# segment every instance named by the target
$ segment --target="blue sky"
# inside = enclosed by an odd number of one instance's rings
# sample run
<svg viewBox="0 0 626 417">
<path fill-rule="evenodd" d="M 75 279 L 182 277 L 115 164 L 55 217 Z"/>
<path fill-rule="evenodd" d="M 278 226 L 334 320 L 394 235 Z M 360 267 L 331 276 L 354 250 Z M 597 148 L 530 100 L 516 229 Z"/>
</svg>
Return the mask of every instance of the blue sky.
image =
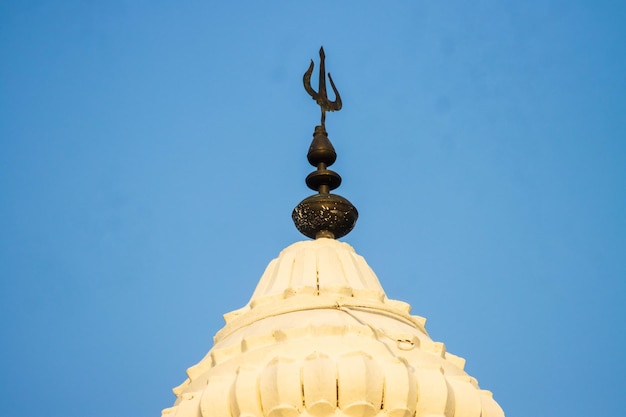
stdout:
<svg viewBox="0 0 626 417">
<path fill-rule="evenodd" d="M 170 389 L 184 380 L 186 368 L 198 362 L 211 347 L 213 334 L 223 326 L 222 314 L 245 305 L 267 263 L 289 244 L 302 239 L 290 221 L 291 209 L 309 193 L 303 179 L 312 170 L 305 157 L 319 111 L 301 86 L 301 77 L 322 44 L 326 50 L 328 67 L 342 95 L 344 108 L 327 116 L 327 129 L 339 156 L 334 168 L 345 180 L 337 192 L 351 200 L 361 213 L 355 230 L 345 238 L 377 273 L 389 297 L 409 302 L 415 314 L 426 317 L 431 338 L 445 343 L 449 351 L 467 359 L 466 370 L 494 395 L 509 417 L 614 416 L 623 414 L 626 301 L 626 5 L 616 1 L 509 1 L 299 2 L 113 1 L 5 1 L 0 3 L 0 360 L 0 417 L 153 416 L 175 401 Z"/>
</svg>

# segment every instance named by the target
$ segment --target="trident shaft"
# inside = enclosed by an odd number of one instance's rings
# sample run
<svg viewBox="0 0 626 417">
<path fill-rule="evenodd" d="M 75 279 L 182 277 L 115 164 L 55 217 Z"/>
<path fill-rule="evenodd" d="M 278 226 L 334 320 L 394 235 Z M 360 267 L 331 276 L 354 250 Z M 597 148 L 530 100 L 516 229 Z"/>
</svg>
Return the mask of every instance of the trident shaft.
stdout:
<svg viewBox="0 0 626 417">
<path fill-rule="evenodd" d="M 317 93 L 311 86 L 311 78 L 314 67 L 314 63 L 312 59 L 310 65 L 303 77 L 304 88 L 307 92 L 317 103 L 321 109 L 321 125 L 325 127 L 325 115 L 327 111 L 339 111 L 342 107 L 341 98 L 332 78 L 330 73 L 328 73 L 328 77 L 335 96 L 335 100 L 331 101 L 328 99 L 326 87 L 325 56 L 323 47 L 321 47 L 319 52 L 320 58 L 319 81 Z"/>
</svg>

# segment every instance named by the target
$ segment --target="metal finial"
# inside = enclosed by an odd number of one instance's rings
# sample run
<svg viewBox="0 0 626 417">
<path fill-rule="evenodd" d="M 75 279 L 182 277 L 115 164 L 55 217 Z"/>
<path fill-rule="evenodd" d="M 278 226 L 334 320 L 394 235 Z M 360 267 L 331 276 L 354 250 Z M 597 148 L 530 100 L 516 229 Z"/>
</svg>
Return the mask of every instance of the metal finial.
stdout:
<svg viewBox="0 0 626 417">
<path fill-rule="evenodd" d="M 333 91 L 335 95 L 335 101 L 329 101 L 326 88 L 325 55 L 323 47 L 321 47 L 319 52 L 320 58 L 319 78 L 318 91 L 316 92 L 311 86 L 311 78 L 314 67 L 314 63 L 312 59 L 310 65 L 303 77 L 303 81 L 304 87 L 307 92 L 317 103 L 320 107 L 321 111 L 321 125 L 325 127 L 325 115 L 326 111 L 339 111 L 342 107 L 342 103 L 341 98 L 332 78 L 330 73 L 327 74 Z"/>
<path fill-rule="evenodd" d="M 306 236 L 313 238 L 339 238 L 344 236 L 352 230 L 358 217 L 358 213 L 355 207 L 346 199 L 330 192 L 341 184 L 341 177 L 336 172 L 326 169 L 335 162 L 337 155 L 325 129 L 325 111 L 339 111 L 342 106 L 341 99 L 329 73 L 328 76 L 336 98 L 335 101 L 330 101 L 327 96 L 325 80 L 324 48 L 320 48 L 320 74 L 318 92 L 314 91 L 310 84 L 310 80 L 314 65 L 312 61 L 303 78 L 305 89 L 320 106 L 322 114 L 321 125 L 315 127 L 313 139 L 308 151 L 307 158 L 310 164 L 318 168 L 307 176 L 306 181 L 307 187 L 319 193 L 306 198 L 296 206 L 292 214 L 292 218 L 297 229 Z"/>
</svg>

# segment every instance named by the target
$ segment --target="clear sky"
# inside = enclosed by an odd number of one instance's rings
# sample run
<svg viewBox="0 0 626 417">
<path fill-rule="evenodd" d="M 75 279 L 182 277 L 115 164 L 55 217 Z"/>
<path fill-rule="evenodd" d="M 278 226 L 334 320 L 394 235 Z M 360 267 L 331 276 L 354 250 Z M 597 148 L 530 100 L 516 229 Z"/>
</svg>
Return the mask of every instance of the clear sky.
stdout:
<svg viewBox="0 0 626 417">
<path fill-rule="evenodd" d="M 623 416 L 626 381 L 626 2 L 593 0 L 333 2 L 90 1 L 0 1 L 0 417 L 157 416 L 176 399 L 171 391 L 212 346 L 212 335 L 223 326 L 222 314 L 245 305 L 267 263 L 289 244 L 302 239 L 290 220 L 292 208 L 310 193 L 303 180 L 312 169 L 305 156 L 320 111 L 301 86 L 302 75 L 323 44 L 328 66 L 343 98 L 344 110 L 327 115 L 327 129 L 339 156 L 334 168 L 345 180 L 337 192 L 351 200 L 361 213 L 355 230 L 345 238 L 375 269 L 389 297 L 411 303 L 414 314 L 426 317 L 430 336 L 467 360 L 466 370 L 494 395 L 509 417 Z"/>
</svg>

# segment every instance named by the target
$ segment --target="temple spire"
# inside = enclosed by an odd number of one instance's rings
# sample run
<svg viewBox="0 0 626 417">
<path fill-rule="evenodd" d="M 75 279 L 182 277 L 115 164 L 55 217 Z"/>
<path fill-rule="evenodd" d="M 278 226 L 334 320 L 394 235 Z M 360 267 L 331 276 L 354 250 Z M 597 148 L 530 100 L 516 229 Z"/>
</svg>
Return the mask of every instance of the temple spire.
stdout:
<svg viewBox="0 0 626 417">
<path fill-rule="evenodd" d="M 341 178 L 339 174 L 326 168 L 335 162 L 337 156 L 333 146 L 329 139 L 325 126 L 325 116 L 327 111 L 339 111 L 342 107 L 342 100 L 329 72 L 328 77 L 335 96 L 335 101 L 329 100 L 326 89 L 325 54 L 322 46 L 320 53 L 319 83 L 317 93 L 312 87 L 310 81 L 314 66 L 313 60 L 303 77 L 304 87 L 308 94 L 317 102 L 321 110 L 321 124 L 315 127 L 312 141 L 307 156 L 309 163 L 317 169 L 309 174 L 306 179 L 307 187 L 319 193 L 306 198 L 293 210 L 292 217 L 296 228 L 304 235 L 311 238 L 339 238 L 344 236 L 352 230 L 358 217 L 358 211 L 347 199 L 329 192 L 341 186 Z"/>
</svg>

